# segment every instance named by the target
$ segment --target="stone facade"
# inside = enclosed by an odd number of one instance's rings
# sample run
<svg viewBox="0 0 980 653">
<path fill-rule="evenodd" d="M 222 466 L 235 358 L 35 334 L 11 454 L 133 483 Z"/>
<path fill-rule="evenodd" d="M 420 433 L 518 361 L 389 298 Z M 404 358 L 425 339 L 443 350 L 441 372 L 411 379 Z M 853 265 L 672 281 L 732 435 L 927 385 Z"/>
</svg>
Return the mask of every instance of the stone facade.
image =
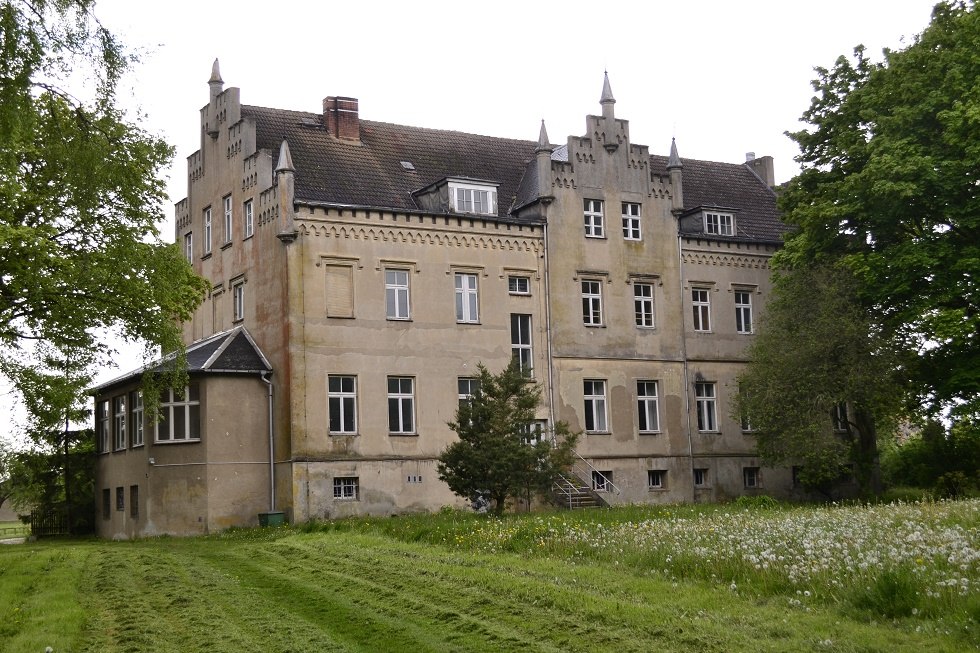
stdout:
<svg viewBox="0 0 980 653">
<path fill-rule="evenodd" d="M 447 426 L 479 363 L 495 371 L 520 356 L 545 389 L 538 416 L 544 425 L 563 420 L 581 432 L 577 476 L 596 485 L 608 503 L 709 501 L 755 492 L 786 494 L 792 485 L 788 470 L 760 469 L 751 432 L 730 414 L 729 405 L 759 311 L 770 291 L 769 260 L 782 239 L 768 156 L 741 165 L 681 160 L 674 145 L 667 157 L 630 142 L 628 121 L 616 117 L 608 78 L 601 95 L 601 115 L 586 116 L 586 134 L 552 146 L 542 123 L 538 141 L 522 141 L 362 121 L 356 98 L 326 97 L 321 114 L 242 106 L 238 88 L 225 89 L 215 61 L 209 101 L 201 110 L 201 149 L 188 157 L 188 197 L 176 205 L 176 239 L 213 290 L 184 329 L 187 343 L 209 342 L 243 329 L 270 370 L 232 376 L 201 368 L 200 438 L 190 442 L 160 442 L 155 425 L 147 421 L 144 447 L 108 451 L 99 459 L 99 491 L 139 485 L 153 523 L 119 519 L 113 503 L 101 533 L 107 536 L 201 532 L 255 521 L 262 510 L 284 510 L 292 520 L 431 510 L 464 503 L 437 479 L 436 458 L 455 436 Z M 97 402 L 137 387 L 135 375 L 97 390 Z M 269 440 L 276 470 L 270 480 Z"/>
</svg>

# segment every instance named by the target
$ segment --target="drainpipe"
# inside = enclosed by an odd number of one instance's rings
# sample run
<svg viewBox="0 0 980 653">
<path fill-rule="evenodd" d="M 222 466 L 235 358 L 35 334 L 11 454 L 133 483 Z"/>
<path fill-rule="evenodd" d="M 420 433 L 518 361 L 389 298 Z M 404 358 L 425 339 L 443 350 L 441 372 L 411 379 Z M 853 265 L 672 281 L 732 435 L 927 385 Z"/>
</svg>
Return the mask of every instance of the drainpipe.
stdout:
<svg viewBox="0 0 980 653">
<path fill-rule="evenodd" d="M 687 333 L 685 325 L 684 314 L 685 299 L 684 288 L 685 281 L 682 248 L 682 237 L 679 233 L 677 239 L 679 274 L 679 297 L 682 309 L 681 319 L 684 395 L 684 402 L 686 417 L 686 427 L 689 446 L 689 464 L 691 472 L 690 477 L 692 485 L 692 502 L 696 502 L 697 496 L 697 489 L 694 484 L 693 442 L 691 416 L 689 364 L 686 345 L 687 341 Z"/>
<path fill-rule="evenodd" d="M 262 372 L 260 375 L 261 380 L 267 385 L 268 391 L 268 427 L 269 449 L 270 497 L 270 512 L 274 512 L 276 508 L 275 474 L 274 465 L 274 440 L 273 411 L 273 384 L 267 377 L 268 372 Z"/>
<path fill-rule="evenodd" d="M 547 216 L 543 225 L 544 247 L 544 262 L 543 260 L 545 287 L 545 335 L 547 363 L 549 376 L 548 383 L 548 397 L 550 418 L 554 444 L 554 428 L 556 423 L 555 402 L 554 398 L 555 388 L 555 375 L 552 342 L 551 315 L 550 273 L 549 262 L 549 242 Z"/>
</svg>

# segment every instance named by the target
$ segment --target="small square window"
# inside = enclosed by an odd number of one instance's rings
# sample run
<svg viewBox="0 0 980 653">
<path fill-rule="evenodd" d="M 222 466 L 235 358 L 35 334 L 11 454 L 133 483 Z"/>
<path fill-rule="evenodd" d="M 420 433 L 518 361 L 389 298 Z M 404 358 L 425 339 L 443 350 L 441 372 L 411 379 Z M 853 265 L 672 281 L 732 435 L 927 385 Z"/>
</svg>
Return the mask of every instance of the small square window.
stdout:
<svg viewBox="0 0 980 653">
<path fill-rule="evenodd" d="M 358 500 L 359 494 L 359 477 L 335 477 L 333 480 L 333 495 L 335 499 L 342 500 Z"/>
<path fill-rule="evenodd" d="M 598 491 L 613 491 L 614 487 L 613 482 L 613 472 L 609 470 L 604 471 L 592 470 L 592 480 L 593 490 Z"/>
<path fill-rule="evenodd" d="M 648 488 L 652 490 L 661 490 L 667 488 L 667 471 L 663 470 L 648 470 Z"/>
<path fill-rule="evenodd" d="M 762 487 L 760 469 L 759 467 L 743 467 L 743 475 L 744 487 L 748 489 L 758 488 Z"/>
<path fill-rule="evenodd" d="M 510 294 L 521 295 L 530 295 L 530 279 L 528 276 L 520 275 L 510 275 L 508 278 L 508 291 Z"/>
</svg>

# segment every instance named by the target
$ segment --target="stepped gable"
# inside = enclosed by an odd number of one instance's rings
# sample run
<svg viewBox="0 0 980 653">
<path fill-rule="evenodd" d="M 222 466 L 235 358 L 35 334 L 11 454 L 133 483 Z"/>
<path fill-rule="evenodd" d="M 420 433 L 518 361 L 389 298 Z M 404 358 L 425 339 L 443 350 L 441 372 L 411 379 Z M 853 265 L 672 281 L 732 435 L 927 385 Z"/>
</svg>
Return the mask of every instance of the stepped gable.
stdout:
<svg viewBox="0 0 980 653">
<path fill-rule="evenodd" d="M 782 243 L 787 227 L 781 220 L 776 204 L 774 192 L 746 165 L 696 160 L 682 157 L 684 202 L 686 210 L 702 207 L 715 207 L 736 210 L 736 236 L 724 240 Z M 651 174 L 666 177 L 668 160 L 667 156 L 651 155 L 650 160 Z M 696 232 L 686 228 L 684 232 L 693 235 L 703 233 L 703 225 Z M 701 224 L 698 220 L 689 224 Z M 711 239 L 720 239 L 712 234 Z"/>
<path fill-rule="evenodd" d="M 419 210 L 411 192 L 448 177 L 463 177 L 498 182 L 498 217 L 507 218 L 527 163 L 534 158 L 535 142 L 478 135 L 452 131 L 421 128 L 364 120 L 359 121 L 359 141 L 336 138 L 326 133 L 321 114 L 258 107 L 245 105 L 242 109 L 242 118 L 254 120 L 256 127 L 256 147 L 275 154 L 284 138 L 288 143 L 296 171 L 295 196 L 297 201 L 401 210 Z M 409 162 L 415 170 L 407 169 L 402 162 Z"/>
</svg>

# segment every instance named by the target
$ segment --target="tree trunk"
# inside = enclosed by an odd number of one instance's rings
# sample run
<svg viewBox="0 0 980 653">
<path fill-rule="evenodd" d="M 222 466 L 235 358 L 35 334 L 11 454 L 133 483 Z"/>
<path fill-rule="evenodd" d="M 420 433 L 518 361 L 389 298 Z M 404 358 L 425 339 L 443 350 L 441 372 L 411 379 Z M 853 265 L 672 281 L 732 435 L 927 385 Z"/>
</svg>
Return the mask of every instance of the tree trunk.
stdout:
<svg viewBox="0 0 980 653">
<path fill-rule="evenodd" d="M 855 451 L 856 472 L 862 493 L 867 496 L 878 496 L 882 491 L 882 487 L 874 416 L 867 409 L 860 407 L 855 407 L 854 414 L 854 425 L 858 435 Z"/>
</svg>

